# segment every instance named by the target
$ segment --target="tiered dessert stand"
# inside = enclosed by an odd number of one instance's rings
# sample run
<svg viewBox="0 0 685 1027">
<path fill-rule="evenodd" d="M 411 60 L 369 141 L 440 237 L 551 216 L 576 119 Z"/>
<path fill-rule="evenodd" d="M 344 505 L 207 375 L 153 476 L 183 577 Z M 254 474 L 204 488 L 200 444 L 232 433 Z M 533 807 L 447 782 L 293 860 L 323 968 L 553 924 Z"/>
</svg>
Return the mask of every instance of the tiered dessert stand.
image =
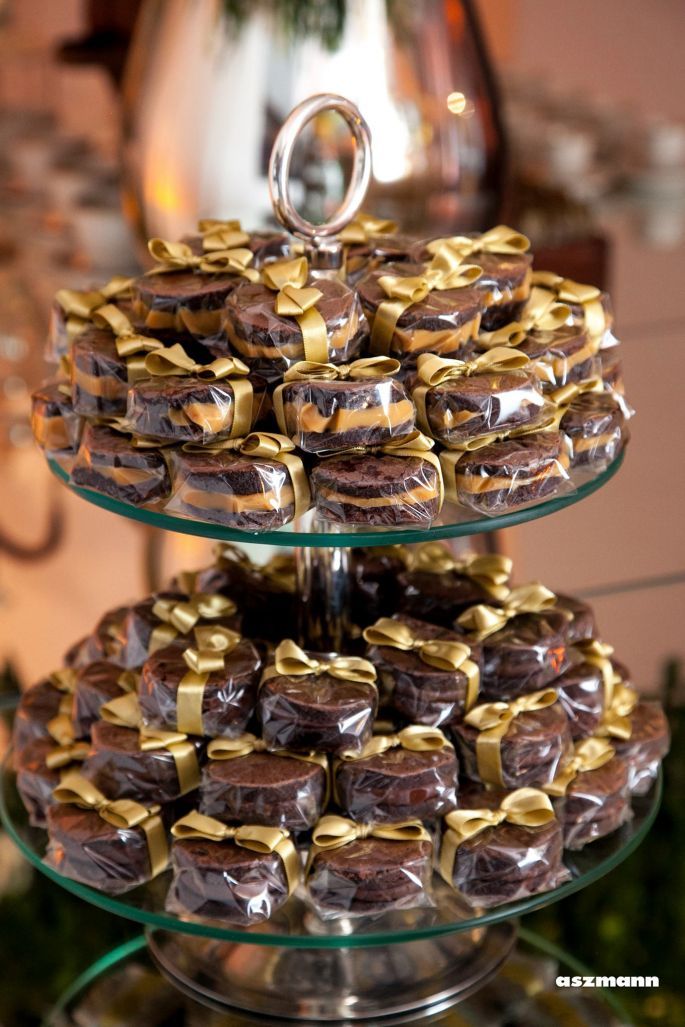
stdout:
<svg viewBox="0 0 685 1027">
<path fill-rule="evenodd" d="M 478 990 L 496 973 L 516 943 L 518 916 L 566 897 L 596 881 L 626 858 L 642 841 L 654 820 L 660 799 L 660 779 L 648 795 L 634 800 L 634 818 L 617 832 L 565 858 L 573 878 L 555 890 L 486 911 L 473 909 L 436 876 L 434 907 L 391 912 L 376 917 L 320 921 L 296 894 L 269 922 L 245 929 L 181 918 L 164 910 L 168 873 L 116 899 L 66 878 L 43 863 L 45 833 L 29 827 L 9 772 L 5 772 L 0 795 L 0 813 L 6 829 L 29 861 L 62 887 L 94 905 L 146 926 L 147 945 L 158 968 L 184 992 L 212 1007 L 240 1009 L 265 1017 L 315 1022 L 351 1022 L 416 1023 L 421 1016 L 439 1012 Z M 574 492 L 519 511 L 486 518 L 462 516 L 448 506 L 431 528 L 341 528 L 315 520 L 312 514 L 285 528 L 252 536 L 204 523 L 137 508 L 88 490 L 70 487 L 81 497 L 112 512 L 171 531 L 228 541 L 294 547 L 297 569 L 302 643 L 316 650 L 338 649 L 346 631 L 349 548 L 481 536 L 481 546 L 488 532 L 545 516 L 588 496 L 607 482 L 620 467 L 620 457 L 608 469 L 579 483 Z M 369 131 L 355 106 L 340 97 L 325 95 L 309 99 L 292 113 L 278 136 L 271 159 L 270 178 L 274 208 L 282 223 L 305 242 L 311 262 L 318 275 L 335 274 L 341 251 L 334 238 L 360 207 L 370 176 Z M 302 218 L 291 204 L 287 185 L 290 160 L 299 131 L 317 112 L 336 109 L 349 124 L 356 144 L 351 182 L 340 210 L 330 222 L 316 227 Z M 51 469 L 66 482 L 66 475 L 53 460 Z"/>
</svg>

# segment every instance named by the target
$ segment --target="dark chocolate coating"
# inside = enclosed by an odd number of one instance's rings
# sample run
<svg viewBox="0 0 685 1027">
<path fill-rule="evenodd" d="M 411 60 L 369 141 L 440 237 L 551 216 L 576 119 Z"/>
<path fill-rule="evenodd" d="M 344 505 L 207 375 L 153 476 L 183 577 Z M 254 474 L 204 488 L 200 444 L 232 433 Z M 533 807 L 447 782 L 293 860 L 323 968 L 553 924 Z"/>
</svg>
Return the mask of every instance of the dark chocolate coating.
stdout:
<svg viewBox="0 0 685 1027">
<path fill-rule="evenodd" d="M 163 623 L 152 610 L 158 599 L 167 599 L 181 602 L 186 598 L 185 593 L 177 589 L 168 589 L 147 597 L 129 608 L 120 622 L 117 634 L 117 640 L 119 644 L 119 661 L 124 668 L 133 669 L 141 667 L 150 654 L 155 630 L 162 627 Z"/>
<path fill-rule="evenodd" d="M 560 702 L 567 714 L 572 737 L 574 741 L 589 737 L 595 733 L 602 719 L 605 706 L 605 694 L 603 678 L 599 669 L 587 663 L 583 662 L 572 666 L 553 682 Z"/>
<path fill-rule="evenodd" d="M 427 889 L 430 883 L 432 846 L 429 841 L 390 841 L 372 837 L 352 842 L 339 848 L 318 850 L 313 858 L 307 880 L 308 891 L 311 898 L 325 913 L 371 913 L 393 908 L 408 908 L 425 903 Z"/>
<path fill-rule="evenodd" d="M 78 448 L 83 424 L 82 419 L 74 410 L 70 396 L 63 393 L 59 382 L 47 382 L 31 394 L 31 421 L 34 437 L 39 445 L 49 453 L 75 453 Z"/>
<path fill-rule="evenodd" d="M 500 512 L 549 497 L 559 490 L 568 478 L 567 470 L 568 460 L 562 435 L 555 431 L 545 431 L 517 439 L 511 438 L 496 442 L 475 451 L 464 453 L 457 464 L 456 484 L 459 501 L 479 511 Z M 482 483 L 489 478 L 502 479 L 502 484 L 486 490 L 481 490 Z M 476 489 L 469 488 L 469 484 L 476 484 Z"/>
<path fill-rule="evenodd" d="M 228 840 L 219 842 L 202 839 L 184 839 L 175 841 L 172 847 L 173 877 L 166 903 L 167 910 L 208 919 L 246 925 L 266 921 L 288 898 L 287 880 L 282 860 L 277 853 L 260 853 L 239 846 Z"/>
<path fill-rule="evenodd" d="M 542 689 L 551 683 L 568 667 L 570 662 L 566 635 L 567 619 L 561 611 L 551 608 L 537 613 L 521 614 L 509 620 L 505 626 L 483 640 L 483 669 L 481 685 L 482 701 L 508 700 Z"/>
<path fill-rule="evenodd" d="M 84 667 L 79 671 L 73 698 L 72 715 L 75 736 L 80 739 L 89 737 L 92 725 L 99 719 L 102 705 L 124 694 L 126 689 L 117 682 L 123 672 L 120 666 L 104 660 L 99 660 Z"/>
<path fill-rule="evenodd" d="M 322 813 L 326 787 L 326 775 L 324 769 L 316 763 L 266 752 L 255 752 L 238 758 L 226 760 L 210 760 L 204 769 L 202 778 L 200 812 L 228 823 L 254 824 L 281 827 L 294 832 L 312 829 Z"/>
<path fill-rule="evenodd" d="M 362 627 L 369 625 L 382 616 L 390 615 L 396 612 L 398 604 L 396 579 L 405 566 L 400 551 L 391 547 L 373 547 L 352 550 L 351 564 L 352 582 L 351 611 L 353 623 Z"/>
<path fill-rule="evenodd" d="M 73 408 L 76 413 L 90 416 L 115 415 L 125 414 L 126 398 L 129 385 L 126 360 L 118 354 L 114 335 L 107 329 L 89 327 L 74 339 L 71 349 L 72 373 L 72 398 Z M 95 390 L 89 379 L 98 379 Z"/>
<path fill-rule="evenodd" d="M 565 847 L 573 850 L 580 849 L 586 844 L 613 831 L 631 817 L 628 763 L 616 755 L 599 769 L 577 774 L 567 787 L 565 795 L 555 801 L 555 809 L 563 827 Z"/>
<path fill-rule="evenodd" d="M 51 793 L 60 782 L 60 771 L 46 767 L 46 757 L 55 747 L 55 742 L 48 739 L 36 739 L 25 746 L 16 756 L 15 762 L 17 790 L 29 815 L 29 821 L 33 826 L 44 828 L 46 824 L 46 809 L 55 802 Z"/>
<path fill-rule="evenodd" d="M 572 449 L 571 466 L 582 466 L 606 464 L 614 460 L 622 450 L 627 440 L 627 430 L 623 410 L 611 393 L 601 393 L 586 393 L 577 397 L 569 406 L 560 423 L 560 427 L 571 440 Z"/>
<path fill-rule="evenodd" d="M 22 693 L 14 718 L 12 739 L 15 756 L 20 753 L 29 743 L 41 739 L 52 740 L 47 726 L 51 720 L 58 715 L 61 702 L 64 694 L 47 679 L 33 685 Z"/>
<path fill-rule="evenodd" d="M 399 747 L 361 760 L 343 761 L 338 765 L 335 775 L 335 790 L 338 803 L 346 816 L 358 821 L 372 823 L 392 823 L 407 819 L 434 820 L 457 806 L 457 760 L 452 746 L 446 746 L 436 751 L 411 751 Z"/>
<path fill-rule="evenodd" d="M 284 637 L 294 637 L 297 633 L 297 605 L 294 589 L 279 577 L 275 578 L 262 572 L 261 568 L 233 563 L 207 568 L 198 575 L 196 590 L 202 592 L 218 592 L 239 602 L 244 634 L 248 637 L 277 642 Z"/>
<path fill-rule="evenodd" d="M 346 749 L 359 751 L 370 737 L 378 700 L 376 688 L 369 684 L 344 680 L 322 672 L 318 675 L 289 676 L 277 674 L 262 683 L 259 694 L 259 713 L 264 739 L 271 748 L 338 753 Z"/>
<path fill-rule="evenodd" d="M 598 637 L 598 629 L 593 610 L 590 605 L 577 598 L 557 593 L 556 608 L 566 613 L 568 618 L 566 633 L 567 642 L 572 645 L 580 641 L 587 640 Z"/>
<path fill-rule="evenodd" d="M 88 424 L 84 430 L 80 448 L 71 472 L 72 481 L 77 485 L 95 490 L 118 500 L 139 505 L 163 498 L 169 493 L 169 477 L 166 464 L 160 452 L 153 448 L 134 449 L 128 437 L 102 425 Z M 107 472 L 119 468 L 144 473 L 142 480 L 126 483 L 114 480 Z"/>
<path fill-rule="evenodd" d="M 315 507 L 321 516 L 336 523 L 355 523 L 375 525 L 430 524 L 439 512 L 439 480 L 437 470 L 427 461 L 419 457 L 400 457 L 381 455 L 332 456 L 315 464 L 310 479 Z M 410 493 L 420 490 L 421 496 L 413 501 Z M 367 500 L 376 500 L 379 505 L 365 505 Z"/>
<path fill-rule="evenodd" d="M 164 748 L 145 751 L 141 749 L 139 732 L 133 729 L 112 724 L 98 720 L 92 727 L 92 741 L 90 753 L 83 765 L 82 773 L 103 793 L 113 799 L 128 798 L 147 806 L 157 803 L 166 803 L 179 798 L 182 793 L 175 761 L 171 752 Z M 198 765 L 202 762 L 204 754 L 204 742 L 197 738 L 191 740 L 195 748 Z"/>
<path fill-rule="evenodd" d="M 243 279 L 238 275 L 230 273 L 208 274 L 192 270 L 181 270 L 172 272 L 140 276 L 133 284 L 133 301 L 134 309 L 143 323 L 145 310 L 159 310 L 167 312 L 177 312 L 185 307 L 189 310 L 218 310 L 223 306 L 227 297 Z"/>
<path fill-rule="evenodd" d="M 413 259 L 411 255 L 418 241 L 415 237 L 401 233 L 388 233 L 370 237 L 366 243 L 352 243 L 345 248 L 346 254 L 345 272 L 348 284 L 356 284 L 360 278 L 375 268 L 392 263 L 407 261 Z"/>
<path fill-rule="evenodd" d="M 493 604 L 493 599 L 483 587 L 467 576 L 453 571 L 441 573 L 433 573 L 420 570 L 402 570 L 396 578 L 400 590 L 399 607 L 401 611 L 411 617 L 445 627 L 450 629 L 459 615 L 470 606 L 479 603 Z"/>
<path fill-rule="evenodd" d="M 234 737 L 244 731 L 256 705 L 261 661 L 254 644 L 243 638 L 236 647 L 224 656 L 224 670 L 210 673 L 204 688 L 202 703 L 203 733 L 211 737 Z M 177 727 L 177 689 L 189 669 L 183 658 L 184 642 L 177 642 L 152 654 L 143 666 L 139 694 L 140 705 L 143 719 L 148 726 L 173 730 Z"/>
<path fill-rule="evenodd" d="M 670 743 L 670 734 L 669 725 L 661 703 L 655 701 L 643 700 L 637 704 L 631 716 L 631 736 L 629 740 L 610 739 L 618 756 L 628 764 L 630 789 L 633 794 L 642 795 L 649 790 L 656 776 L 660 762 L 668 754 Z"/>
</svg>

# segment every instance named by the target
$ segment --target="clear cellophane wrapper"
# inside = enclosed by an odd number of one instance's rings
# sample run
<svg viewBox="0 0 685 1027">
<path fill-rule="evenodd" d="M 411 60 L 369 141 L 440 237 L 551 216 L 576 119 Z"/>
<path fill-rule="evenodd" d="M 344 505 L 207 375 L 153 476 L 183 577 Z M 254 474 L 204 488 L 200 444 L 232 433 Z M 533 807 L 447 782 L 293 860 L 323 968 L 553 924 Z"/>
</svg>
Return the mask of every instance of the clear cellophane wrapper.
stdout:
<svg viewBox="0 0 685 1027">
<path fill-rule="evenodd" d="M 415 415 L 414 406 L 403 385 L 392 378 L 371 378 L 351 381 L 308 381 L 286 382 L 281 393 L 286 433 L 302 451 L 317 454 L 328 454 L 356 447 L 376 446 L 407 435 L 414 429 Z"/>
<path fill-rule="evenodd" d="M 632 818 L 627 764 L 618 757 L 613 757 L 608 763 L 596 770 L 577 774 L 567 789 L 565 795 L 554 800 L 555 812 L 563 827 L 565 849 L 579 850 L 589 843 L 611 833 Z"/>
<path fill-rule="evenodd" d="M 508 701 L 522 695 L 537 691 L 554 682 L 571 664 L 571 652 L 567 644 L 565 614 L 552 608 L 543 611 L 521 614 L 513 618 L 501 629 L 483 640 L 483 666 L 481 682 L 481 701 Z"/>
<path fill-rule="evenodd" d="M 626 412 L 632 412 L 623 399 L 619 402 L 619 395 L 608 392 L 589 392 L 578 397 L 570 405 L 561 420 L 560 427 L 569 440 L 571 449 L 571 467 L 589 467 L 598 470 L 609 465 L 622 451 L 630 437 L 626 416 Z"/>
<path fill-rule="evenodd" d="M 200 377 L 178 376 L 148 378 L 133 384 L 128 393 L 126 423 L 131 432 L 137 435 L 174 442 L 201 444 L 232 436 L 236 408 L 234 390 L 230 380 L 208 381 Z M 252 412 L 248 432 L 269 412 L 265 380 L 253 374 L 249 380 L 252 393 Z"/>
<path fill-rule="evenodd" d="M 46 383 L 32 394 L 31 426 L 35 442 L 48 454 L 63 454 L 76 453 L 83 428 L 83 420 L 73 409 L 69 387 L 62 382 L 55 381 Z"/>
<path fill-rule="evenodd" d="M 79 669 L 73 695 L 71 718 L 76 738 L 88 738 L 92 726 L 100 717 L 100 711 L 104 704 L 125 694 L 132 687 L 133 681 L 127 681 L 120 667 L 106 660 L 98 660 Z"/>
<path fill-rule="evenodd" d="M 601 375 L 601 364 L 598 354 L 599 344 L 597 340 L 589 338 L 582 328 L 566 326 L 554 332 L 531 333 L 520 348 L 531 360 L 544 392 L 553 391 L 567 384 L 587 381 Z"/>
<path fill-rule="evenodd" d="M 576 490 L 569 474 L 571 447 L 566 436 L 556 431 L 541 431 L 534 434 L 498 441 L 471 452 L 449 454 L 460 457 L 455 465 L 447 466 L 443 456 L 447 496 L 464 506 L 486 516 L 495 516 L 507 511 L 527 508 L 554 496 L 571 494 Z"/>
<path fill-rule="evenodd" d="M 238 275 L 223 273 L 214 275 L 184 270 L 143 276 L 133 281 L 131 307 L 136 323 L 152 335 L 170 333 L 188 335 L 205 343 L 220 337 L 223 307 L 231 293 L 242 280 Z"/>
<path fill-rule="evenodd" d="M 314 503 L 318 516 L 335 523 L 386 526 L 410 524 L 429 527 L 439 514 L 441 493 L 439 475 L 435 466 L 418 456 L 409 457 L 352 455 L 328 457 L 315 466 L 310 479 Z"/>
<path fill-rule="evenodd" d="M 224 670 L 210 672 L 204 686 L 201 709 L 203 734 L 210 737 L 235 737 L 243 733 L 255 709 L 261 661 L 253 644 L 244 638 L 225 658 Z M 178 728 L 177 689 L 187 670 L 182 654 L 187 643 L 177 642 L 155 653 L 144 665 L 139 688 L 139 699 L 143 721 L 147 727 L 173 731 Z"/>
<path fill-rule="evenodd" d="M 566 715 L 560 704 L 557 702 L 546 708 L 521 714 L 513 719 L 506 734 L 501 738 L 500 751 L 502 779 L 498 786 L 508 789 L 523 787 L 541 788 L 550 783 L 573 755 L 573 745 Z M 452 733 L 456 744 L 463 775 L 472 781 L 486 783 L 481 776 L 477 754 L 477 740 L 479 731 L 463 722 L 452 726 Z"/>
<path fill-rule="evenodd" d="M 70 697 L 53 685 L 49 680 L 45 679 L 38 682 L 24 691 L 21 695 L 14 719 L 12 733 L 12 739 L 15 756 L 21 752 L 31 742 L 41 739 L 51 739 L 48 723 L 61 712 L 61 704 L 70 705 Z"/>
<path fill-rule="evenodd" d="M 44 828 L 46 824 L 46 809 L 54 802 L 52 791 L 59 784 L 60 774 L 58 770 L 50 770 L 46 765 L 46 756 L 54 747 L 56 742 L 46 739 L 37 739 L 27 745 L 15 755 L 16 786 L 24 806 L 29 814 L 29 820 L 32 826 Z"/>
<path fill-rule="evenodd" d="M 241 758 L 228 760 L 210 761 L 203 771 L 200 792 L 200 812 L 226 823 L 247 823 L 278 827 L 294 832 L 310 830 L 322 815 L 326 792 L 326 772 L 322 766 L 302 760 L 295 760 L 286 754 L 258 753 L 242 759 L 258 759 L 258 766 L 255 775 L 245 775 L 239 765 Z M 230 771 L 237 772 L 238 780 L 222 780 L 220 774 L 224 767 Z M 282 768 L 294 766 L 295 779 Z M 260 771 L 265 775 L 262 781 L 256 780 Z"/>
<path fill-rule="evenodd" d="M 612 738 L 611 741 L 617 753 L 628 766 L 629 787 L 632 794 L 643 795 L 647 793 L 658 776 L 660 765 L 670 748 L 670 735 L 669 726 L 661 703 L 657 701 L 644 700 L 638 703 L 630 718 L 631 722 L 631 737 L 626 740 Z"/>
<path fill-rule="evenodd" d="M 388 616 L 396 612 L 398 606 L 397 587 L 397 577 L 404 567 L 404 561 L 398 546 L 353 549 L 351 559 L 352 586 L 351 606 L 352 622 L 362 627 L 372 623 L 381 616 Z"/>
<path fill-rule="evenodd" d="M 432 841 L 409 842 L 381 840 L 373 837 L 354 841 L 334 850 L 312 850 L 306 879 L 307 893 L 319 917 L 324 920 L 379 914 L 389 911 L 432 906 Z"/>
<path fill-rule="evenodd" d="M 558 678 L 554 682 L 554 686 L 557 691 L 559 701 L 567 714 L 570 730 L 574 741 L 589 737 L 595 734 L 601 722 L 605 708 L 605 687 L 601 671 L 591 664 L 582 661 L 574 664 Z"/>
<path fill-rule="evenodd" d="M 177 628 L 158 617 L 154 609 L 157 602 L 174 603 L 183 603 L 187 598 L 186 593 L 179 588 L 156 592 L 127 608 L 114 630 L 114 635 L 117 653 L 113 661 L 128 669 L 140 668 L 152 652 L 177 639 L 181 634 Z M 231 619 L 227 624 L 231 627 L 239 627 L 239 623 Z"/>
<path fill-rule="evenodd" d="M 88 328 L 74 339 L 71 350 L 71 378 L 73 407 L 75 412 L 88 417 L 116 417 L 125 415 L 128 389 L 130 382 L 126 359 L 118 354 L 115 338 L 112 333 L 104 329 Z"/>
<path fill-rule="evenodd" d="M 457 806 L 457 760 L 451 745 L 435 752 L 410 752 L 399 747 L 362 760 L 341 760 L 334 768 L 334 790 L 337 802 L 345 815 L 356 821 L 368 823 L 390 823 L 414 819 L 430 821 L 442 816 Z"/>
<path fill-rule="evenodd" d="M 268 920 L 288 899 L 288 885 L 283 863 L 278 853 L 257 853 L 238 846 L 227 840 L 219 842 L 197 839 L 182 839 L 172 845 L 172 879 L 166 902 L 166 910 L 177 914 L 241 925 L 257 924 Z"/>
<path fill-rule="evenodd" d="M 139 506 L 159 502 L 169 493 L 169 475 L 166 462 L 161 451 L 154 448 L 135 448 L 128 437 L 101 425 L 86 425 L 80 446 L 71 468 L 71 482 L 75 485 L 99 492 L 117 500 Z"/>
</svg>

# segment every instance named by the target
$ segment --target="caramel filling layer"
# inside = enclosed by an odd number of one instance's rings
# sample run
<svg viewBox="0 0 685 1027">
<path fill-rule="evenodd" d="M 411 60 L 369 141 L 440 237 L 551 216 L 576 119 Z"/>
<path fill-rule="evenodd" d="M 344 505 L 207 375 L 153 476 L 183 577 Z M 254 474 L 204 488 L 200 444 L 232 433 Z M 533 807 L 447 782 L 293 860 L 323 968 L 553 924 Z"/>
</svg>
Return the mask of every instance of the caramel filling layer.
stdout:
<svg viewBox="0 0 685 1027">
<path fill-rule="evenodd" d="M 251 359 L 263 358 L 272 359 L 284 358 L 292 360 L 301 360 L 304 356 L 304 345 L 302 337 L 296 339 L 291 343 L 278 346 L 246 339 L 237 333 L 229 318 L 225 318 L 223 328 L 228 339 L 239 353 Z M 345 323 L 336 329 L 327 332 L 329 352 L 333 355 L 339 350 L 344 351 L 358 330 L 359 324 L 358 312 L 355 308 Z"/>
<path fill-rule="evenodd" d="M 90 465 L 93 472 L 101 476 L 109 479 L 122 486 L 131 485 L 137 485 L 152 482 L 161 479 L 160 471 L 140 468 L 118 467 L 111 466 L 91 461 Z"/>
<path fill-rule="evenodd" d="M 550 459 L 549 464 L 536 473 L 523 476 L 519 474 L 508 476 L 480 476 L 476 473 L 469 471 L 459 471 L 458 465 L 456 477 L 458 491 L 473 494 L 480 494 L 491 491 L 504 490 L 513 490 L 540 482 L 551 476 L 558 475 L 562 470 L 566 471 L 569 465 L 569 457 L 565 452 L 558 457 Z"/>
<path fill-rule="evenodd" d="M 502 305 L 512 302 L 522 302 L 528 299 L 530 294 L 532 278 L 532 271 L 529 267 L 526 272 L 523 280 L 517 287 L 496 287 L 492 289 L 486 294 L 485 303 L 487 307 Z"/>
<path fill-rule="evenodd" d="M 391 496 L 381 497 L 367 497 L 350 496 L 339 492 L 327 487 L 322 487 L 317 490 L 320 497 L 328 503 L 338 503 L 342 505 L 350 505 L 362 508 L 378 508 L 393 505 L 416 505 L 436 500 L 439 496 L 439 490 L 436 484 L 434 488 L 422 485 Z"/>
<path fill-rule="evenodd" d="M 589 341 L 574 353 L 568 356 L 553 356 L 549 354 L 544 354 L 534 359 L 534 372 L 544 381 L 550 381 L 546 368 L 551 368 L 555 381 L 560 382 L 566 378 L 571 369 L 596 355 L 597 351 L 597 341 Z"/>
<path fill-rule="evenodd" d="M 299 406 L 296 401 L 285 405 L 289 433 L 293 433 L 297 430 L 310 433 L 333 433 L 344 432 L 360 428 L 378 428 L 387 427 L 391 428 L 403 423 L 414 420 L 414 405 L 408 399 L 389 404 L 382 404 L 358 410 L 339 408 L 330 416 L 323 415 L 314 403 L 306 403 Z"/>
<path fill-rule="evenodd" d="M 619 428 L 615 428 L 608 432 L 588 437 L 572 438 L 572 444 L 574 452 L 584 452 L 599 447 L 605 447 L 611 443 L 620 440 L 621 436 Z"/>
<path fill-rule="evenodd" d="M 210 310 L 189 310 L 179 303 L 175 311 L 156 309 L 149 307 L 141 300 L 137 299 L 133 304 L 134 316 L 147 328 L 153 331 L 163 330 L 187 331 L 196 336 L 210 336 L 218 334 L 221 329 L 222 312 L 221 308 Z"/>
<path fill-rule="evenodd" d="M 249 495 L 240 495 L 205 491 L 194 488 L 185 482 L 177 490 L 178 499 L 185 504 L 202 509 L 215 510 L 231 514 L 238 514 L 249 511 L 286 509 L 294 504 L 294 494 L 292 486 L 288 485 L 279 490 L 270 490 Z"/>
<path fill-rule="evenodd" d="M 477 339 L 481 317 L 479 313 L 475 317 L 458 327 L 433 331 L 425 329 L 403 329 L 396 326 L 390 348 L 392 352 L 411 353 L 426 351 L 437 354 L 454 352 L 462 344 L 472 339 Z"/>
<path fill-rule="evenodd" d="M 31 424 L 34 437 L 38 445 L 47 450 L 55 450 L 70 449 L 73 443 L 63 416 L 57 415 L 48 417 L 33 413 Z"/>
<path fill-rule="evenodd" d="M 72 368 L 72 382 L 78 386 L 85 393 L 109 400 L 118 400 L 126 397 L 128 389 L 128 383 L 111 376 L 92 376 L 75 365 Z"/>
<path fill-rule="evenodd" d="M 169 409 L 167 413 L 169 419 L 172 423 L 181 427 L 186 427 L 189 422 L 197 425 L 205 432 L 215 434 L 230 427 L 233 421 L 233 403 L 219 405 L 214 403 L 206 403 L 192 402 L 179 409 Z"/>
</svg>

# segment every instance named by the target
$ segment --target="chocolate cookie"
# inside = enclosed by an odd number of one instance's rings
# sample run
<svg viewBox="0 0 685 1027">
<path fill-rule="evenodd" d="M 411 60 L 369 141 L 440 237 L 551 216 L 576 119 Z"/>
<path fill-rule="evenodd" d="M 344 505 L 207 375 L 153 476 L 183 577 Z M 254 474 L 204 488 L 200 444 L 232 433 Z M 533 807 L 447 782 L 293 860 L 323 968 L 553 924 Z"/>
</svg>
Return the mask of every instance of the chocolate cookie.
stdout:
<svg viewBox="0 0 685 1027">
<path fill-rule="evenodd" d="M 15 757 L 19 754 L 32 742 L 38 740 L 49 740 L 54 744 L 48 727 L 49 723 L 63 711 L 62 703 L 66 709 L 70 707 L 71 700 L 68 694 L 62 691 L 46 678 L 33 685 L 22 693 L 17 708 L 14 720 L 12 738 Z"/>
<path fill-rule="evenodd" d="M 187 332 L 198 340 L 218 335 L 221 329 L 222 311 L 228 297 L 243 279 L 237 274 L 228 273 L 208 274 L 192 270 L 179 270 L 174 272 L 144 275 L 133 281 L 132 288 L 134 317 L 149 331 L 156 332 L 160 329 L 178 332 Z"/>
<path fill-rule="evenodd" d="M 350 600 L 352 622 L 362 627 L 372 623 L 381 616 L 390 615 L 397 610 L 398 597 L 397 592 L 397 577 L 404 568 L 405 564 L 401 547 L 388 546 L 352 549 L 351 557 L 352 595 Z"/>
<path fill-rule="evenodd" d="M 606 387 L 619 395 L 623 395 L 625 391 L 623 365 L 619 346 L 615 346 L 608 349 L 600 349 L 598 356 L 601 376 Z"/>
<path fill-rule="evenodd" d="M 576 741 L 595 734 L 603 717 L 605 705 L 605 688 L 601 671 L 590 663 L 583 662 L 573 665 L 554 681 L 559 700 L 567 715 L 572 739 Z"/>
<path fill-rule="evenodd" d="M 246 639 L 242 639 L 237 646 L 224 656 L 224 669 L 210 672 L 203 689 L 201 706 L 202 734 L 212 737 L 233 737 L 243 733 L 256 705 L 261 660 L 253 644 Z M 143 666 L 139 692 L 140 707 L 145 724 L 149 727 L 187 731 L 187 725 L 178 723 L 178 694 L 180 685 L 190 670 L 183 657 L 185 643 L 177 642 L 152 654 Z"/>
<path fill-rule="evenodd" d="M 70 393 L 64 391 L 65 386 L 58 382 L 48 382 L 33 392 L 31 398 L 31 425 L 34 438 L 37 444 L 48 453 L 75 453 L 78 448 L 83 424 L 82 418 L 74 411 Z"/>
<path fill-rule="evenodd" d="M 273 260 L 285 258 L 291 255 L 291 240 L 287 233 L 268 230 L 244 233 L 245 238 L 239 243 L 229 240 L 230 245 L 226 246 L 226 240 L 221 238 L 223 230 L 219 224 L 216 230 L 209 229 L 202 234 L 193 234 L 182 237 L 181 241 L 190 246 L 191 250 L 198 255 L 214 251 L 234 248 L 238 246 L 251 250 L 254 256 L 250 266 L 258 269 Z"/>
<path fill-rule="evenodd" d="M 279 754 L 264 752 L 252 752 L 244 756 L 231 759 L 210 759 L 203 771 L 199 812 L 228 823 L 256 824 L 279 827 L 295 832 L 311 829 L 321 816 L 326 790 L 326 773 L 320 764 Z"/>
<path fill-rule="evenodd" d="M 630 717 L 631 735 L 627 740 L 611 739 L 617 754 L 628 766 L 630 792 L 637 795 L 642 795 L 648 792 L 656 778 L 661 761 L 669 751 L 670 741 L 670 732 L 668 722 L 660 702 L 644 700 L 638 703 Z"/>
<path fill-rule="evenodd" d="M 567 621 L 566 636 L 568 643 L 572 645 L 578 642 L 598 637 L 598 631 L 593 609 L 588 604 L 577 598 L 564 595 L 557 593 L 556 604 L 556 609 L 560 610 L 567 615 Z"/>
<path fill-rule="evenodd" d="M 46 827 L 46 809 L 55 802 L 52 794 L 60 779 L 60 770 L 47 768 L 46 757 L 55 747 L 54 741 L 44 738 L 31 741 L 17 753 L 15 760 L 16 778 L 16 786 L 23 804 L 29 815 L 29 820 L 32 826 L 42 828 Z"/>
<path fill-rule="evenodd" d="M 580 849 L 586 844 L 610 833 L 631 818 L 629 779 L 627 762 L 615 756 L 598 769 L 577 774 L 569 784 L 563 797 L 555 800 L 555 808 L 563 829 L 565 847 L 572 850 Z"/>
<path fill-rule="evenodd" d="M 394 232 L 372 235 L 363 243 L 353 243 L 346 246 L 345 251 L 346 260 L 345 265 L 346 279 L 349 284 L 356 284 L 360 278 L 372 270 L 390 263 L 399 263 L 413 259 L 411 255 L 418 242 L 416 238 L 406 234 Z"/>
<path fill-rule="evenodd" d="M 72 719 L 75 736 L 80 739 L 89 737 L 92 725 L 99 719 L 102 705 L 124 694 L 130 690 L 132 683 L 127 681 L 120 666 L 105 660 L 99 660 L 84 667 L 78 671 L 73 698 Z"/>
<path fill-rule="evenodd" d="M 570 404 L 560 422 L 560 428 L 571 441 L 571 466 L 597 466 L 610 464 L 619 454 L 628 440 L 628 431 L 622 407 L 609 392 L 586 393 L 579 396 Z"/>
<path fill-rule="evenodd" d="M 540 690 L 554 681 L 571 664 L 567 638 L 567 619 L 562 612 L 553 607 L 536 613 L 526 613 L 513 617 L 498 631 L 488 636 L 482 641 L 483 663 L 481 686 L 481 701 L 510 700 L 522 695 Z"/>
<path fill-rule="evenodd" d="M 401 612 L 411 617 L 450 629 L 457 617 L 470 606 L 480 603 L 494 603 L 491 592 L 473 578 L 454 570 L 435 573 L 418 569 L 404 569 L 397 575 L 397 585 L 401 593 L 397 601 Z"/>
<path fill-rule="evenodd" d="M 518 348 L 534 362 L 543 390 L 553 390 L 568 383 L 585 381 L 591 378 L 597 369 L 598 363 L 596 355 L 598 347 L 596 341 L 592 340 L 582 328 L 576 325 L 564 325 L 559 328 L 551 330 L 532 329 Z"/>
<path fill-rule="evenodd" d="M 441 502 L 440 478 L 436 467 L 420 457 L 405 457 L 367 454 L 330 457 L 317 463 L 310 476 L 314 504 L 318 513 L 327 520 L 337 523 L 350 523 L 376 525 L 430 524 L 438 515 Z"/>
<path fill-rule="evenodd" d="M 140 668 L 150 654 L 184 636 L 183 632 L 172 624 L 158 607 L 158 603 L 172 609 L 176 603 L 184 603 L 188 598 L 182 588 L 170 588 L 153 594 L 127 608 L 115 631 L 118 648 L 117 662 L 127 668 Z M 240 615 L 229 608 L 224 616 L 212 619 L 212 623 L 239 630 L 241 625 Z"/>
<path fill-rule="evenodd" d="M 105 494 L 114 499 L 137 505 L 142 505 L 164 498 L 169 492 L 169 475 L 165 461 L 159 450 L 152 448 L 134 448 L 129 437 L 102 425 L 88 424 L 84 430 L 80 447 L 71 471 L 71 479 L 74 484 Z"/>
<path fill-rule="evenodd" d="M 125 414 L 129 380 L 126 359 L 118 354 L 114 336 L 109 330 L 89 327 L 73 340 L 71 351 L 71 377 L 73 410 L 78 414 L 89 416 L 116 416 Z"/>
</svg>

